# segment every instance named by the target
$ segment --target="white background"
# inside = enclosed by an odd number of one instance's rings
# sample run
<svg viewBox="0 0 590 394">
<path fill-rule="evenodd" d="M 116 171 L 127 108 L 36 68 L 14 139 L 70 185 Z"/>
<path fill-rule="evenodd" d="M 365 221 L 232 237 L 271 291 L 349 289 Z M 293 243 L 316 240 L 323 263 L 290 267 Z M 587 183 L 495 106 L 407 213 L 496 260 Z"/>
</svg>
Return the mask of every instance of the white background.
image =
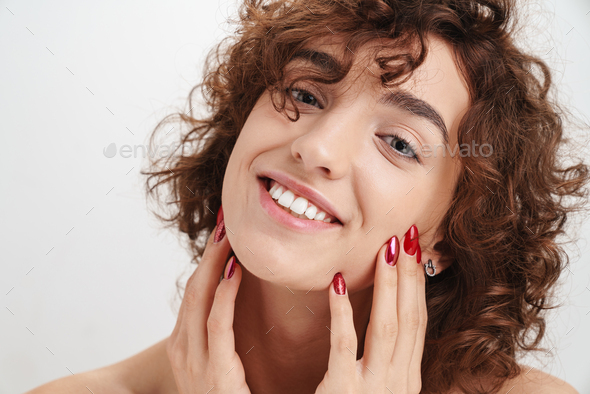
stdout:
<svg viewBox="0 0 590 394">
<path fill-rule="evenodd" d="M 158 121 L 175 110 L 188 110 L 185 99 L 191 87 L 199 81 L 205 54 L 216 42 L 233 31 L 225 20 L 237 9 L 233 1 L 102 1 L 97 3 L 61 0 L 49 2 L 0 1 L 0 115 L 1 123 L 0 186 L 0 393 L 20 393 L 57 378 L 111 364 L 135 354 L 169 335 L 175 324 L 175 279 L 190 269 L 189 258 L 173 234 L 162 230 L 147 210 L 143 190 L 143 179 L 138 172 L 146 163 L 141 156 L 105 158 L 102 150 L 110 144 L 142 145 Z M 559 98 L 577 108 L 576 114 L 590 115 L 590 0 L 560 2 L 539 0 L 529 7 L 535 13 L 525 42 L 550 64 L 561 91 Z M 554 347 L 546 357 L 526 361 L 570 382 L 582 393 L 590 393 L 590 272 L 587 241 L 590 231 L 587 221 L 577 234 L 582 238 L 572 249 L 570 272 L 566 271 L 561 292 L 563 308 L 550 316 L 547 348 Z"/>
</svg>

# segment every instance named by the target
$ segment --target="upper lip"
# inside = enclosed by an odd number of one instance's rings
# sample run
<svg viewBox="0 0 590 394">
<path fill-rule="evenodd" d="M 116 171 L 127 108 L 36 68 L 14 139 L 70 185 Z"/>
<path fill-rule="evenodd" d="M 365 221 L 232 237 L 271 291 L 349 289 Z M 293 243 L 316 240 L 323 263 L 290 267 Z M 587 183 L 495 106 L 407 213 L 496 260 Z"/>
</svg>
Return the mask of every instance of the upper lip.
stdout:
<svg viewBox="0 0 590 394">
<path fill-rule="evenodd" d="M 276 171 L 266 171 L 261 173 L 257 176 L 262 177 L 270 178 L 285 186 L 296 193 L 298 195 L 305 198 L 320 209 L 333 216 L 341 223 L 344 223 L 339 213 L 330 202 L 330 201 L 319 192 L 310 187 L 298 182 L 287 175 Z"/>
</svg>

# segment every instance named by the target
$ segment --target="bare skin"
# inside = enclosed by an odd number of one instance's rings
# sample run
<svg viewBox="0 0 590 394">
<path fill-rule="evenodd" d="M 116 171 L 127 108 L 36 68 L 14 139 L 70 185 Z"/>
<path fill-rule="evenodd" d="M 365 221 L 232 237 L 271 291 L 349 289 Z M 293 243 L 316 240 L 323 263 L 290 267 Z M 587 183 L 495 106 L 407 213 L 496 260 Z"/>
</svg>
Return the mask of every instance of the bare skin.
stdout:
<svg viewBox="0 0 590 394">
<path fill-rule="evenodd" d="M 414 146 L 444 144 L 435 126 L 407 110 L 380 105 L 376 99 L 388 91 L 379 85 L 377 66 L 364 57 L 362 51 L 354 68 L 342 83 L 320 91 L 303 85 L 317 100 L 300 104 L 301 119 L 293 124 L 273 109 L 267 92 L 262 95 L 246 121 L 230 159 L 224 180 L 222 201 L 227 232 L 223 254 L 231 247 L 240 261 L 238 284 L 234 288 L 235 311 L 232 316 L 235 350 L 245 370 L 250 391 L 257 394 L 314 392 L 324 378 L 333 346 L 327 327 L 333 327 L 335 298 L 329 293 L 334 273 L 341 272 L 345 279 L 351 308 L 350 324 L 357 337 L 356 357 L 364 354 L 365 337 L 371 335 L 368 327 L 376 280 L 376 261 L 388 240 L 395 235 L 401 240 L 412 223 L 420 230 L 420 244 L 423 262 L 431 259 L 437 263 L 437 272 L 444 270 L 447 264 L 431 250 L 439 237 L 434 232 L 449 206 L 460 169 L 457 158 L 439 155 L 421 158 L 422 164 L 402 156 L 408 152 L 386 135 L 394 133 Z M 92 393 L 182 393 L 169 360 L 170 347 L 167 338 L 136 355 L 114 365 L 56 381 L 40 387 L 30 393 L 76 392 L 92 385 Z M 258 199 L 258 172 L 266 170 L 278 170 L 322 193 L 338 211 L 343 225 L 339 230 L 316 234 L 294 231 L 276 222 L 261 209 Z M 431 36 L 432 45 L 428 58 L 419 71 L 403 88 L 430 104 L 441 116 L 446 127 L 450 146 L 456 145 L 458 124 L 468 107 L 468 91 L 454 63 L 450 46 Z M 512 393 L 577 393 L 566 383 L 535 369 L 504 385 Z M 318 42 L 312 47 L 335 56 L 336 42 Z M 402 295 L 409 302 L 419 303 L 420 293 L 415 289 Z M 423 334 L 414 336 L 412 346 L 419 349 Z M 207 311 L 219 313 L 211 299 Z M 177 323 L 176 333 L 182 329 L 189 331 L 186 324 Z M 399 282 L 397 278 L 386 282 L 393 288 Z M 407 359 L 405 364 L 420 362 L 419 358 Z M 376 294 L 384 299 L 389 292 Z"/>
<path fill-rule="evenodd" d="M 139 393 L 202 393 L 217 387 L 217 392 L 238 393 L 243 391 L 227 385 L 228 381 L 239 382 L 241 378 L 244 392 L 250 392 L 249 388 L 245 386 L 241 360 L 248 360 L 247 354 L 235 354 L 235 358 L 224 366 L 219 380 L 213 387 L 210 383 L 202 384 L 208 374 L 203 374 L 204 370 L 209 371 L 209 365 L 195 369 L 195 364 L 186 369 L 187 364 L 171 363 L 171 343 L 180 341 L 180 346 L 189 360 L 198 360 L 206 352 L 197 352 L 194 348 L 195 336 L 200 335 L 195 328 L 203 324 L 198 318 L 201 310 L 211 309 L 209 319 L 213 317 L 229 327 L 229 331 L 212 329 L 207 322 L 209 339 L 209 351 L 224 349 L 234 353 L 234 349 L 230 343 L 234 333 L 231 329 L 233 314 L 229 313 L 233 308 L 232 302 L 235 298 L 243 270 L 237 265 L 232 279 L 225 279 L 215 288 L 224 267 L 222 263 L 229 245 L 226 241 L 212 246 L 210 237 L 208 248 L 199 267 L 189 280 L 179 316 L 179 320 L 171 337 L 165 339 L 136 355 L 113 365 L 51 382 L 29 392 L 33 394 L 46 393 L 78 393 L 87 390 L 95 394 L 104 393 L 126 394 Z M 570 385 L 556 378 L 531 368 L 524 368 L 521 376 L 507 382 L 499 392 L 534 393 L 577 393 Z M 376 299 L 389 301 L 394 295 L 390 292 L 386 300 L 384 289 L 395 281 L 401 283 L 409 278 L 408 273 L 421 267 L 415 264 L 415 257 L 402 254 L 397 259 L 395 267 L 386 266 L 382 259 L 378 262 L 375 287 Z M 351 315 L 343 319 L 333 312 L 341 305 L 350 305 L 347 297 L 330 293 L 330 305 L 332 316 L 331 329 L 340 334 L 340 323 L 352 322 Z M 355 359 L 344 352 L 335 352 L 332 345 L 330 352 L 330 368 L 340 372 L 344 364 L 333 368 L 332 361 L 339 357 L 345 363 Z M 400 379 L 399 366 L 393 369 L 396 377 L 388 383 L 396 393 L 409 392 L 418 392 L 419 388 L 408 390 L 403 387 L 393 387 Z M 183 338 L 178 336 L 179 330 L 189 329 L 188 335 L 194 335 L 190 343 L 182 342 Z M 212 288 L 216 294 L 212 305 L 207 305 L 207 297 L 202 297 L 202 293 L 209 293 Z M 369 381 L 363 380 L 354 393 L 379 392 L 373 389 L 361 390 Z M 349 381 L 337 391 L 332 388 L 323 391 L 318 388 L 317 393 L 330 393 L 344 391 L 342 387 L 351 388 Z M 385 342 L 381 338 L 375 345 L 385 348 Z M 344 378 L 357 375 L 353 370 L 345 374 Z M 230 375 L 225 371 L 230 364 L 234 373 Z M 423 282 L 424 277 L 416 274 L 417 283 Z M 423 336 L 423 328 L 418 330 L 417 339 Z M 374 365 L 375 375 L 379 375 L 378 365 Z M 339 336 L 335 334 L 332 338 L 333 345 L 338 342 L 333 340 Z M 307 392 L 301 386 L 297 392 Z M 211 334 L 216 337 L 212 343 Z M 373 319 L 380 314 L 372 314 Z M 370 326 L 368 336 L 372 336 Z M 420 349 L 413 354 L 421 354 Z M 262 389 L 261 392 L 273 392 Z M 338 381 L 344 377 L 339 375 Z M 424 345 L 418 340 L 418 345 Z M 189 376 L 181 374 L 188 372 Z"/>
<path fill-rule="evenodd" d="M 92 387 L 93 394 L 137 394 L 141 393 L 164 394 L 175 394 L 179 393 L 174 382 L 173 373 L 166 352 L 167 337 L 143 351 L 129 358 L 114 364 L 94 370 L 58 379 L 43 385 L 24 394 L 76 394 L 89 391 L 85 387 Z M 505 383 L 499 393 L 503 393 L 530 394 L 580 394 L 570 384 L 556 377 L 529 367 L 523 366 L 523 373 L 518 377 Z"/>
</svg>

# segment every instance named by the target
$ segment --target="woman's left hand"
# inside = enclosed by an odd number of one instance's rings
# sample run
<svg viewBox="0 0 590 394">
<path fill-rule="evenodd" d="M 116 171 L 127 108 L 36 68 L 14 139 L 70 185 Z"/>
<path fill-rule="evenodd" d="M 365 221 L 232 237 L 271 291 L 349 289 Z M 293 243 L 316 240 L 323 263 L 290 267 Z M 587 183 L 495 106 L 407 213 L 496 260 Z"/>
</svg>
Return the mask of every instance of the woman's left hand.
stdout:
<svg viewBox="0 0 590 394">
<path fill-rule="evenodd" d="M 366 334 L 363 358 L 356 360 L 357 339 L 353 320 L 352 309 L 343 279 L 336 274 L 329 292 L 329 298 L 331 313 L 331 346 L 328 369 L 322 381 L 316 390 L 316 394 L 348 393 L 395 394 L 420 393 L 421 387 L 421 366 L 427 319 L 425 295 L 425 277 L 423 267 L 419 262 L 420 252 L 416 231 L 415 241 L 410 242 L 408 233 L 404 237 L 405 248 L 401 248 L 397 238 L 388 243 L 397 248 L 397 263 L 393 266 L 386 264 L 386 254 L 387 244 L 380 249 L 377 259 L 371 315 Z M 337 294 L 336 287 L 343 287 L 344 295 Z M 414 255 L 408 255 L 404 249 L 408 249 Z"/>
</svg>

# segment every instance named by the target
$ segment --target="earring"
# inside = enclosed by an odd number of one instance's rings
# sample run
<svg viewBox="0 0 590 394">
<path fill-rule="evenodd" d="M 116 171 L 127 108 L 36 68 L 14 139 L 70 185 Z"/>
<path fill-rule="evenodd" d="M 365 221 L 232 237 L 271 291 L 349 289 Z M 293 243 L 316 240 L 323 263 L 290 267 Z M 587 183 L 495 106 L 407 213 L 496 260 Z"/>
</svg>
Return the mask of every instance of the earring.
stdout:
<svg viewBox="0 0 590 394">
<path fill-rule="evenodd" d="M 436 267 L 433 263 L 431 259 L 428 259 L 427 265 L 426 263 L 424 266 L 425 272 L 428 276 L 432 277 L 436 275 Z M 431 270 L 431 272 L 428 271 Z"/>
</svg>

